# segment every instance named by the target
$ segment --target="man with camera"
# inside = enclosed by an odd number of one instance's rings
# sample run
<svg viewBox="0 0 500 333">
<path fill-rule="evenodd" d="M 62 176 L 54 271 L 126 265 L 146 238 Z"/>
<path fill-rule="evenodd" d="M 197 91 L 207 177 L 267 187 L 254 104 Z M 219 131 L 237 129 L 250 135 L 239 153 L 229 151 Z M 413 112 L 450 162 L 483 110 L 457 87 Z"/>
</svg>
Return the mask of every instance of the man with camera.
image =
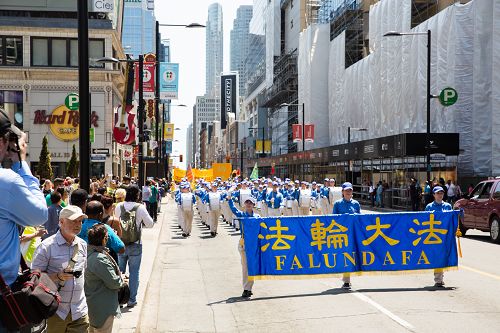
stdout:
<svg viewBox="0 0 500 333">
<path fill-rule="evenodd" d="M 47 221 L 48 215 L 44 196 L 40 189 L 38 179 L 33 176 L 28 165 L 25 161 L 27 146 L 25 142 L 25 134 L 12 124 L 5 112 L 0 107 L 0 192 L 3 196 L 0 202 L 0 273 L 9 286 L 16 280 L 19 270 L 21 256 L 19 234 L 20 236 L 20 227 L 42 225 Z M 0 321 L 0 333 L 5 330 Z"/>
<path fill-rule="evenodd" d="M 38 269 L 42 272 L 46 272 L 58 287 L 61 298 L 61 302 L 55 315 L 48 319 L 48 333 L 55 332 L 87 332 L 89 325 L 88 310 L 84 290 L 84 277 L 83 272 L 86 268 L 87 252 L 87 243 L 77 236 L 82 228 L 82 221 L 87 217 L 80 208 L 74 205 L 69 205 L 61 210 L 59 218 L 59 232 L 43 241 L 36 251 L 32 266 L 33 269 Z"/>
</svg>

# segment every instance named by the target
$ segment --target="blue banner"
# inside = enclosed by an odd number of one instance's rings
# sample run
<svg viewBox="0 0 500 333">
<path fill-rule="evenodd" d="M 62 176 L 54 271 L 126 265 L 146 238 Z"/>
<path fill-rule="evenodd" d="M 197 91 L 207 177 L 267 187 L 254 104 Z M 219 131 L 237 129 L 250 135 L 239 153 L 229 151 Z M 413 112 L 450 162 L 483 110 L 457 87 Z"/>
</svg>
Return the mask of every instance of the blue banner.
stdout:
<svg viewBox="0 0 500 333">
<path fill-rule="evenodd" d="M 164 141 L 164 154 L 172 154 L 172 141 L 168 140 Z"/>
<path fill-rule="evenodd" d="M 454 267 L 458 265 L 457 248 L 455 237 L 458 224 L 459 210 L 449 212 L 422 212 L 350 215 L 332 215 L 299 217 L 247 218 L 242 220 L 245 249 L 248 267 L 248 273 L 250 280 L 292 276 L 309 276 L 355 272 L 407 271 Z"/>
<path fill-rule="evenodd" d="M 175 63 L 166 63 L 162 62 L 160 65 L 160 99 L 178 99 L 178 94 L 179 64 Z"/>
</svg>

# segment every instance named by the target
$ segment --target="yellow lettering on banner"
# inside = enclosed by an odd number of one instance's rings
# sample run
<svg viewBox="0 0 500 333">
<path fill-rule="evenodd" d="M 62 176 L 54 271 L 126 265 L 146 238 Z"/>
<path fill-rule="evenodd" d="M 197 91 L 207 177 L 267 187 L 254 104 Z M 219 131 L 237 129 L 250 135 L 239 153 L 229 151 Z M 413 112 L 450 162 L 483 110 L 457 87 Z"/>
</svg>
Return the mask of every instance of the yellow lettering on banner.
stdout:
<svg viewBox="0 0 500 333">
<path fill-rule="evenodd" d="M 314 255 L 312 254 L 308 254 L 309 260 L 309 268 L 320 268 L 321 266 L 321 265 L 319 262 L 316 266 L 314 263 Z"/>
<path fill-rule="evenodd" d="M 375 240 L 379 237 L 382 237 L 390 246 L 394 246 L 400 242 L 399 240 L 396 240 L 389 237 L 381 230 L 386 229 L 388 229 L 392 226 L 389 224 L 381 224 L 380 217 L 376 217 L 376 224 L 374 225 L 367 226 L 366 229 L 368 231 L 375 230 L 375 231 L 372 235 L 372 236 L 367 239 L 362 241 L 362 244 L 366 246 L 369 245 Z"/>
<path fill-rule="evenodd" d="M 285 264 L 286 257 L 285 255 L 281 255 L 279 256 L 275 256 L 276 262 L 276 270 L 281 271 L 283 269 L 283 265 Z"/>
<path fill-rule="evenodd" d="M 266 240 L 275 239 L 276 239 L 273 244 L 272 246 L 272 250 L 288 250 L 291 248 L 289 244 L 285 241 L 287 240 L 292 241 L 297 237 L 294 235 L 287 235 L 282 233 L 287 230 L 288 232 L 289 228 L 281 225 L 281 220 L 277 219 L 276 222 L 276 226 L 272 227 L 269 228 L 270 231 L 276 231 L 276 234 L 274 234 L 266 235 Z"/>
<path fill-rule="evenodd" d="M 431 264 L 430 263 L 427 256 L 426 255 L 424 251 L 422 251 L 418 261 L 417 264 L 418 265 L 420 265 L 421 261 L 425 261 L 423 262 L 427 265 Z"/>
<path fill-rule="evenodd" d="M 327 253 L 323 254 L 325 266 L 329 268 L 335 268 L 336 266 L 336 253 L 332 254 L 333 258 L 333 265 L 330 265 L 329 260 L 329 255 L 330 254 Z"/>
<path fill-rule="evenodd" d="M 442 244 L 442 240 L 438 234 L 446 235 L 449 231 L 447 229 L 443 229 L 435 228 L 435 226 L 440 226 L 443 222 L 434 220 L 434 214 L 430 214 L 430 218 L 429 221 L 425 221 L 421 223 L 422 226 L 428 226 L 428 229 L 422 229 L 417 232 L 414 228 L 410 228 L 409 231 L 414 234 L 421 236 L 413 241 L 413 246 L 417 246 L 421 240 L 421 239 L 424 234 L 428 234 L 424 240 L 423 244 L 429 245 L 436 244 Z M 420 223 L 421 222 L 414 218 L 413 223 L 420 226 Z"/>
<path fill-rule="evenodd" d="M 368 251 L 364 251 L 362 252 L 363 258 L 362 265 L 365 266 L 369 266 L 373 264 L 375 260 L 375 258 L 374 253 Z M 368 256 L 370 257 L 369 262 L 368 262 L 367 258 Z"/>
<path fill-rule="evenodd" d="M 345 252 L 343 253 L 344 257 L 344 267 L 348 267 L 348 265 L 347 261 L 350 261 L 354 266 L 356 265 L 355 260 L 355 252 L 352 252 L 352 256 L 348 253 Z"/>
<path fill-rule="evenodd" d="M 412 253 L 412 251 L 402 251 L 402 265 L 408 265 L 409 260 L 410 262 L 410 257 Z"/>
<path fill-rule="evenodd" d="M 385 266 L 387 263 L 388 262 L 392 265 L 396 264 L 395 263 L 389 251 L 387 251 L 386 254 L 383 265 Z"/>
<path fill-rule="evenodd" d="M 290 269 L 293 270 L 295 265 L 298 269 L 302 269 L 303 267 L 299 260 L 297 256 L 295 255 Z"/>
</svg>

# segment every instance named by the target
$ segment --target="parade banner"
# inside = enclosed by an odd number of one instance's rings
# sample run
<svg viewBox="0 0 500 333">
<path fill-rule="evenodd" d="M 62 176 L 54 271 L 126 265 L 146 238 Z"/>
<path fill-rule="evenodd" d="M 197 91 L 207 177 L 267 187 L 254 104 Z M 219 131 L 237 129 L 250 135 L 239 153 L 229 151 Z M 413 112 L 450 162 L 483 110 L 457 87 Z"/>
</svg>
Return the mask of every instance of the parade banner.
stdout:
<svg viewBox="0 0 500 333">
<path fill-rule="evenodd" d="M 179 63 L 170 63 L 160 62 L 160 99 L 178 99 L 178 89 L 179 67 Z"/>
<path fill-rule="evenodd" d="M 384 213 L 376 214 L 308 216 L 297 217 L 251 218 L 242 219 L 244 240 L 249 279 L 322 278 L 326 276 L 347 273 L 362 274 L 366 273 L 423 270 L 439 268 L 447 269 L 458 266 L 457 249 L 455 238 L 458 222 L 459 211 L 443 212 Z"/>
<path fill-rule="evenodd" d="M 219 177 L 224 181 L 228 180 L 231 176 L 232 167 L 231 163 L 213 163 L 212 165 L 213 173 L 213 177 L 215 178 Z"/>
</svg>

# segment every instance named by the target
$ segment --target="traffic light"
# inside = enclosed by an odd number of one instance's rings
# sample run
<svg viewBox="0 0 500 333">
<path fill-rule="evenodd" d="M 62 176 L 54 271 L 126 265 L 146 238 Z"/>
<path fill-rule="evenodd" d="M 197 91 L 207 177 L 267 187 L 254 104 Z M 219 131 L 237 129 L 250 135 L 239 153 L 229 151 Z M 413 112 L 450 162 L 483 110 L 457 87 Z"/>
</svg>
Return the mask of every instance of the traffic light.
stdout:
<svg viewBox="0 0 500 333">
<path fill-rule="evenodd" d="M 183 162 L 183 155 L 181 155 L 183 154 L 179 155 L 179 162 Z"/>
</svg>

